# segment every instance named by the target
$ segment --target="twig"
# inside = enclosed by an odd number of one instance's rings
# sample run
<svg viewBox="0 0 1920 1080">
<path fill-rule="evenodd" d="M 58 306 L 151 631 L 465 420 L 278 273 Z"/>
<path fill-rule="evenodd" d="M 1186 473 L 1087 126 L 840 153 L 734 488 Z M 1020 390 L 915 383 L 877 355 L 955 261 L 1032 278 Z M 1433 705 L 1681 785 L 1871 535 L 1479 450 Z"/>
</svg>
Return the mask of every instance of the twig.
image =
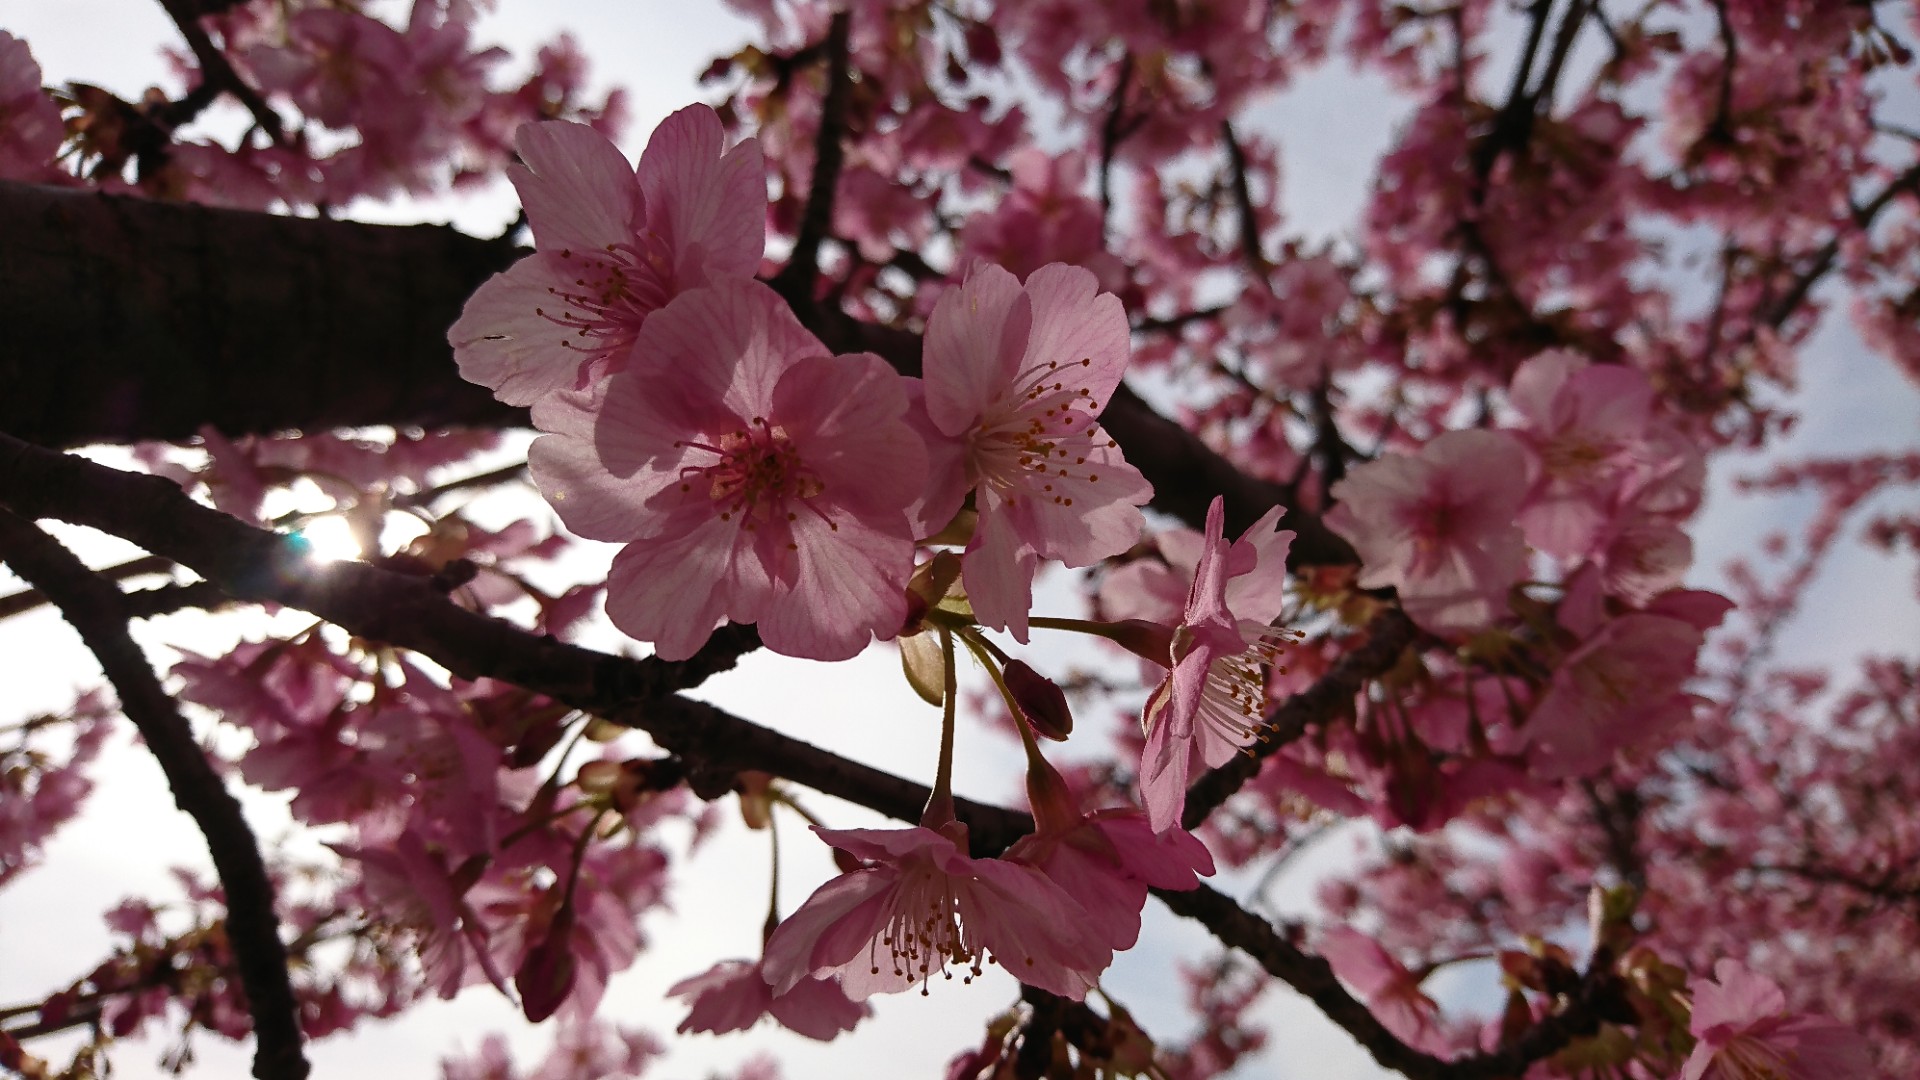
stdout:
<svg viewBox="0 0 1920 1080">
<path fill-rule="evenodd" d="M 772 284 L 790 299 L 812 296 L 819 272 L 818 261 L 820 246 L 830 232 L 838 179 L 844 160 L 843 138 L 846 133 L 850 75 L 850 15 L 844 8 L 832 15 L 826 39 L 828 66 L 827 79 L 815 147 L 815 159 L 806 204 L 787 263 Z"/>
<path fill-rule="evenodd" d="M 1111 187 L 1111 170 L 1115 153 L 1120 143 L 1131 131 L 1123 130 L 1123 117 L 1126 99 L 1134 73 L 1134 62 L 1130 52 L 1122 57 L 1119 74 L 1102 127 L 1098 179 L 1098 191 L 1103 234 L 1108 227 L 1112 200 Z"/>
<path fill-rule="evenodd" d="M 235 71 L 226 57 L 212 42 L 198 19 L 209 10 L 209 5 L 195 0 L 159 0 L 183 35 L 200 64 L 202 83 L 229 93 L 245 107 L 275 145 L 284 145 L 284 131 L 282 121 L 260 94 Z"/>
<path fill-rule="evenodd" d="M 1263 283 L 1268 283 L 1271 265 L 1261 248 L 1258 223 L 1251 194 L 1246 155 L 1234 132 L 1230 121 L 1223 121 L 1221 125 L 1222 143 L 1227 152 L 1230 171 L 1230 183 L 1238 211 L 1238 238 L 1242 255 L 1254 276 Z"/>
<path fill-rule="evenodd" d="M 240 808 L 198 746 L 187 722 L 161 687 L 146 658 L 127 631 L 127 609 L 119 591 L 29 521 L 0 510 L 0 557 L 58 606 L 99 661 L 129 720 L 137 727 L 165 774 L 178 806 L 190 815 L 204 835 L 226 899 L 228 936 L 252 1017 L 256 1040 L 253 1075 L 261 1080 L 302 1080 L 310 1071 L 303 1054 L 297 1006 L 289 979 L 286 951 L 278 936 L 273 887 L 253 833 Z"/>
<path fill-rule="evenodd" d="M 108 581 L 121 582 L 133 577 L 166 573 L 175 565 L 172 561 L 158 556 L 146 555 L 93 572 Z M 25 589 L 0 597 L 0 619 L 12 617 L 34 609 L 48 601 L 37 589 Z"/>
</svg>

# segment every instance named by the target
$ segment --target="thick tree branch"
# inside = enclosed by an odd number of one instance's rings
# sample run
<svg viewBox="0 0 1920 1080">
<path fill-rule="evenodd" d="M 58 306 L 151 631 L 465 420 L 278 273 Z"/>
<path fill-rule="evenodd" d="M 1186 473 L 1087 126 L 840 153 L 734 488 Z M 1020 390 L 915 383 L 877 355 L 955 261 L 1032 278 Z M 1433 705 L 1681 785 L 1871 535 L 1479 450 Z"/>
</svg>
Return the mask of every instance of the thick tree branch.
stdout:
<svg viewBox="0 0 1920 1080">
<path fill-rule="evenodd" d="M 525 424 L 525 413 L 495 402 L 486 390 L 458 379 L 445 335 L 471 291 L 521 254 L 509 243 L 475 239 L 441 226 L 388 227 L 241 212 L 0 182 L 0 231 L 7 253 L 0 261 L 0 317 L 8 342 L 0 352 L 0 430 L 46 445 L 189 439 L 205 424 L 232 435 L 388 424 L 403 427 Z"/>
<path fill-rule="evenodd" d="M 310 1071 L 303 1054 L 297 1006 L 289 979 L 286 951 L 279 937 L 272 885 L 254 835 L 239 806 L 196 743 L 191 728 L 162 688 L 143 653 L 127 631 L 127 606 L 117 588 L 95 574 L 55 540 L 24 519 L 0 509 L 0 558 L 55 603 L 98 659 L 128 716 L 161 766 L 179 808 L 191 816 L 205 838 L 225 895 L 227 932 L 254 1025 L 256 1041 L 253 1075 L 261 1080 L 302 1080 Z"/>
<path fill-rule="evenodd" d="M 526 416 L 458 378 L 444 335 L 473 289 L 525 253 L 505 241 L 476 239 L 436 225 L 400 227 L 305 219 L 173 204 L 0 182 L 0 228 L 9 256 L 0 260 L 0 325 L 7 326 L 9 347 L 0 351 L 0 430 L 48 446 L 190 438 L 205 424 L 231 435 L 378 425 L 402 427 L 525 426 Z M 1250 476 L 1123 387 L 1113 398 L 1101 421 L 1157 491 L 1154 506 L 1200 528 L 1213 493 L 1226 496 L 1229 529 L 1242 530 L 1287 495 L 1281 485 Z M 920 371 L 920 339 L 913 334 L 861 322 L 808 298 L 789 298 L 801 320 L 839 352 L 874 351 L 907 375 Z M 1355 563 L 1351 546 L 1297 509 L 1289 517 L 1296 564 Z"/>
</svg>

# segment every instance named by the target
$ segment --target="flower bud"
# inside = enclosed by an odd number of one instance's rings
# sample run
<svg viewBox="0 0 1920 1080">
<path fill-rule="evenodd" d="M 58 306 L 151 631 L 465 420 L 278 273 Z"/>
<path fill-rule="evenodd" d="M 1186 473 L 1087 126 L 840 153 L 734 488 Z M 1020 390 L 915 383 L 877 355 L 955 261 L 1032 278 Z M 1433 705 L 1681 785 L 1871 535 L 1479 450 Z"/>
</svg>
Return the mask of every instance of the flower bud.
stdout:
<svg viewBox="0 0 1920 1080">
<path fill-rule="evenodd" d="M 1004 667 L 1004 678 L 1010 694 L 1036 733 L 1053 741 L 1064 741 L 1072 731 L 1073 719 L 1065 693 L 1056 683 L 1039 674 L 1022 660 L 1012 660 Z"/>
<path fill-rule="evenodd" d="M 544 938 L 528 952 L 515 973 L 514 984 L 520 996 L 523 1013 L 531 1023 L 539 1023 L 552 1015 L 570 994 L 576 971 L 576 959 L 570 947 L 574 916 L 571 904 L 563 903 L 555 915 Z"/>
</svg>

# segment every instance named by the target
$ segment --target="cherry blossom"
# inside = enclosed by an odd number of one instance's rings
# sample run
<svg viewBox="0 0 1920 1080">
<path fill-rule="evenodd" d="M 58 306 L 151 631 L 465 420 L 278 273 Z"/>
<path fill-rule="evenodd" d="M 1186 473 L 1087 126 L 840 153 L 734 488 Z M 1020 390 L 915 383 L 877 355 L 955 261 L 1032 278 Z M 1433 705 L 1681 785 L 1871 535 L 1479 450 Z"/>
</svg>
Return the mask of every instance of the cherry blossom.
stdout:
<svg viewBox="0 0 1920 1080">
<path fill-rule="evenodd" d="M 1867 1045 L 1854 1031 L 1823 1017 L 1790 1013 L 1781 987 L 1735 960 L 1725 958 L 1716 964 L 1713 979 L 1695 982 L 1691 987 L 1693 1000 L 1690 1030 L 1698 1041 L 1678 1080 L 1742 1080 L 1777 1077 L 1781 1080 L 1852 1080 L 1874 1076 Z"/>
<path fill-rule="evenodd" d="M 816 830 L 823 840 L 865 864 L 826 883 L 776 929 L 766 946 L 764 970 L 775 995 L 786 994 L 808 977 L 837 976 L 848 997 L 856 1000 L 919 986 L 925 994 L 933 977 L 953 978 L 948 966 L 961 964 L 963 982 L 982 974 L 986 963 L 996 963 L 1021 981 L 1076 1000 L 1111 959 L 1110 949 L 1089 931 L 1087 914 L 1064 890 L 1035 868 L 1016 862 L 967 856 L 964 827 L 952 823 L 939 831 L 923 826 L 905 830 Z"/>
<path fill-rule="evenodd" d="M 1151 887 L 1187 891 L 1198 886 L 1198 876 L 1211 876 L 1215 862 L 1202 842 L 1177 827 L 1156 834 L 1144 813 L 1127 807 L 1082 814 L 1065 780 L 1035 752 L 1029 762 L 1028 789 L 1036 820 L 1036 831 L 1009 847 L 1005 858 L 1037 867 L 1087 911 L 1088 927 L 1100 935 L 1104 944 L 1118 952 L 1129 949 L 1138 941 L 1141 911 Z"/>
<path fill-rule="evenodd" d="M 1506 593 L 1524 569 L 1525 545 L 1514 518 L 1525 493 L 1526 457 L 1517 440 L 1499 431 L 1447 431 L 1426 444 L 1417 455 L 1392 454 L 1357 468 L 1333 488 L 1340 502 L 1327 516 L 1327 525 L 1355 544 L 1364 565 L 1358 584 L 1366 588 L 1396 588 L 1410 616 L 1434 631 L 1464 630 L 1487 624 L 1504 610 Z"/>
<path fill-rule="evenodd" d="M 722 617 L 756 624 L 768 648 L 813 659 L 844 659 L 857 653 L 873 635 L 890 636 L 905 619 L 904 585 L 912 566 L 913 537 L 905 514 L 925 476 L 923 444 L 907 423 L 904 381 L 875 356 L 831 356 L 768 288 L 752 282 L 730 282 L 687 293 L 647 321 L 629 371 L 594 392 L 554 396 L 536 406 L 536 424 L 548 432 L 529 452 L 542 491 L 571 529 L 583 536 L 626 543 L 610 570 L 607 609 L 614 623 L 672 660 L 692 655 Z"/>
<path fill-rule="evenodd" d="M 1152 490 L 1095 421 L 1120 381 L 1128 358 L 1128 327 L 1118 299 L 1098 291 L 1091 272 L 1056 263 L 1035 271 L 1023 286 L 1009 271 L 979 263 L 960 286 L 944 295 L 928 319 L 925 359 L 926 411 L 935 430 L 960 448 L 958 465 L 933 478 L 922 513 L 925 524 L 937 530 L 971 491 L 979 518 L 963 559 L 965 588 L 981 625 L 1006 629 L 1025 642 L 1032 575 L 1043 557 L 1080 567 L 1125 549 L 1138 536 L 1142 519 L 1138 509 Z M 951 457 L 935 449 L 937 462 Z"/>
<path fill-rule="evenodd" d="M 806 977 L 777 997 L 764 972 L 762 962 L 724 961 L 703 973 L 680 981 L 668 989 L 668 996 L 686 998 L 691 1009 L 676 1031 L 722 1034 L 746 1030 L 767 1014 L 789 1029 L 815 1040 L 830 1041 L 871 1015 L 871 1005 L 850 1001 L 836 980 Z"/>
<path fill-rule="evenodd" d="M 555 121 L 522 127 L 515 141 L 525 166 L 509 170 L 538 243 L 536 253 L 480 287 L 448 334 L 463 376 L 493 389 L 501 401 L 528 405 L 557 390 L 586 388 L 627 365 L 628 354 L 648 316 L 687 289 L 755 273 L 763 251 L 765 195 L 760 151 L 751 140 L 727 150 L 721 125 L 711 108 L 691 105 L 667 118 L 654 132 L 637 168 L 631 168 L 610 141 L 583 124 Z"/>
<path fill-rule="evenodd" d="M 1217 497 L 1210 506 L 1201 554 L 1191 583 L 1184 613 L 1156 661 L 1169 668 L 1169 674 L 1148 700 L 1143 720 L 1148 732 L 1140 770 L 1140 789 L 1155 833 L 1175 827 L 1184 806 L 1188 778 L 1197 769 L 1222 765 L 1254 740 L 1265 721 L 1266 673 L 1285 637 L 1267 626 L 1283 606 L 1287 553 L 1295 534 L 1274 528 L 1284 509 L 1274 506 L 1229 547 L 1224 538 L 1224 503 Z"/>
</svg>

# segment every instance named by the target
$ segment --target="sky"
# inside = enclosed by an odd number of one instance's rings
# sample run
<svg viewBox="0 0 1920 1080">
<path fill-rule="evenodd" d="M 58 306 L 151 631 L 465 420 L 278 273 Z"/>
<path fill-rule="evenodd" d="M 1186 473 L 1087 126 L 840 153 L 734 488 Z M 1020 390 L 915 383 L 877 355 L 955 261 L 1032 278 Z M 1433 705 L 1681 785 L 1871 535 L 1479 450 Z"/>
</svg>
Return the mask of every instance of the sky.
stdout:
<svg viewBox="0 0 1920 1080">
<path fill-rule="evenodd" d="M 156 765 L 124 736 L 109 750 L 89 812 L 48 846 L 43 866 L 0 893 L 0 1006 L 43 995 L 98 962 L 108 939 L 98 914 L 128 894 L 173 895 L 170 866 L 205 863 L 204 849 L 188 818 L 174 811 Z M 573 31 L 593 60 L 597 81 L 629 88 L 633 121 L 623 142 L 631 156 L 659 118 L 702 96 L 694 80 L 709 58 L 745 42 L 748 26 L 713 3 L 633 4 L 630 0 L 502 1 L 477 34 L 519 52 L 563 29 Z M 884 648 L 834 667 L 762 654 L 700 692 L 738 715 L 841 748 L 869 764 L 927 780 L 938 719 L 899 679 L 894 653 Z M 939 1076 L 950 1054 L 978 1041 L 985 1020 L 1010 1004 L 1013 984 L 997 972 L 972 987 L 876 998 L 877 1017 L 831 1045 L 814 1043 L 764 1025 L 743 1036 L 676 1038 L 651 1077 L 698 1078 L 762 1052 L 774 1054 L 792 1080 L 845 1076 L 849 1060 L 892 1076 Z M 647 919 L 652 946 L 612 987 L 601 1014 L 668 1036 L 685 1010 L 663 998 L 665 988 L 719 960 L 753 953 L 765 907 L 768 865 L 763 836 L 749 834 L 724 802 L 720 832 L 675 878 L 672 913 Z M 1404 114 L 1379 80 L 1350 73 L 1337 62 L 1255 110 L 1251 122 L 1283 134 L 1284 197 L 1289 221 L 1313 240 L 1347 236 L 1365 198 L 1369 172 Z M 157 50 L 175 34 L 154 0 L 0 0 L 0 26 L 26 38 L 52 83 L 76 78 L 134 97 L 149 84 L 173 85 Z M 1920 395 L 1838 323 L 1824 328 L 1806 351 L 1804 422 L 1785 446 L 1795 452 L 1912 446 L 1920 429 Z M 499 994 L 483 986 L 309 1047 L 317 1076 L 430 1077 L 448 1050 L 473 1048 L 487 1031 L 503 1031 L 528 1061 L 547 1043 Z M 1856 652 L 1864 642 L 1920 640 L 1920 617 L 1904 584 L 1913 581 L 1913 562 L 1861 556 L 1838 562 L 1817 583 L 1816 608 L 1787 631 L 1782 649 L 1818 658 Z M 0 652 L 12 672 L 3 721 L 62 706 L 98 677 L 74 635 L 48 610 L 0 623 Z M 1184 1033 L 1173 959 L 1212 955 L 1207 935 L 1150 902 L 1141 946 L 1118 958 L 1107 982 L 1151 1031 L 1173 1038 Z M 1237 1073 L 1286 1080 L 1362 1080 L 1381 1075 L 1347 1037 L 1280 988 L 1269 997 L 1274 1046 Z M 1712 585 L 1719 565 L 1765 527 L 1790 522 L 1803 504 L 1732 496 L 1734 464 L 1715 473 L 1698 540 L 1697 584 Z M 961 794 L 1017 803 L 1018 758 L 1012 742 L 995 736 L 962 737 L 955 783 Z M 451 222 L 476 232 L 495 233 L 515 208 L 502 185 L 463 203 L 356 209 L 363 219 Z M 1308 915 L 1314 879 L 1346 861 L 1370 831 L 1362 826 L 1325 842 L 1275 889 L 1272 911 Z M 804 843 L 790 818 L 783 833 L 783 909 L 789 911 L 831 870 L 824 847 Z M 142 626 L 140 639 L 164 662 L 166 640 L 206 649 L 238 632 L 230 622 L 183 614 Z M 202 1036 L 192 1077 L 246 1076 L 247 1049 Z M 284 798 L 250 793 L 246 804 L 260 834 L 278 842 L 289 830 Z M 162 1045 L 125 1046 L 113 1056 L 117 1078 L 148 1080 Z M 878 823 L 866 812 L 815 796 L 808 803 L 840 827 Z M 96 565 L 126 557 L 125 545 L 67 532 Z M 510 501 L 475 513 L 545 513 L 538 505 Z M 582 555 L 583 575 L 604 567 L 608 550 Z M 585 644 L 619 649 L 612 634 Z M 1221 887 L 1242 892 L 1249 882 L 1228 880 Z M 1455 991 L 1473 993 L 1470 971 Z M 15 585 L 0 573 L 0 593 Z"/>
</svg>

